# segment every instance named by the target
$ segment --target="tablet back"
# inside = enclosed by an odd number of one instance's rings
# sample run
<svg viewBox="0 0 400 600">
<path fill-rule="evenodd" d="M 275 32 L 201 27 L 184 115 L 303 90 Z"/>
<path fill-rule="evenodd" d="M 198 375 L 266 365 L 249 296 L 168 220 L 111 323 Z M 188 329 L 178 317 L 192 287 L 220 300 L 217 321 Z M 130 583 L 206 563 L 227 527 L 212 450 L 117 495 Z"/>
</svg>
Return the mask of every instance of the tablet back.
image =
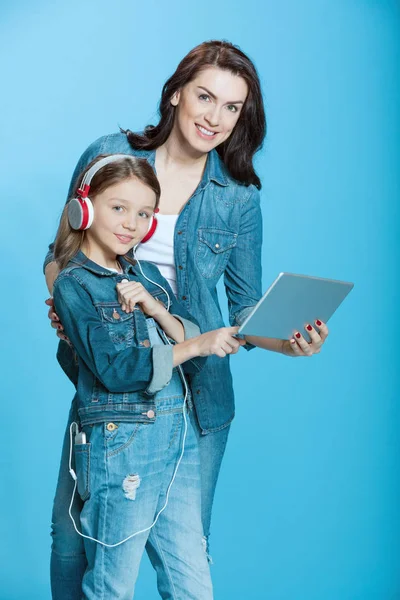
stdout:
<svg viewBox="0 0 400 600">
<path fill-rule="evenodd" d="M 284 339 L 289 339 L 295 330 L 300 331 L 307 341 L 311 341 L 308 335 L 304 330 L 304 326 L 309 323 L 315 327 L 314 319 L 320 319 L 326 323 L 354 286 L 353 283 L 281 272 L 277 278 L 258 303 L 240 328 L 239 333 L 243 334 Z"/>
</svg>

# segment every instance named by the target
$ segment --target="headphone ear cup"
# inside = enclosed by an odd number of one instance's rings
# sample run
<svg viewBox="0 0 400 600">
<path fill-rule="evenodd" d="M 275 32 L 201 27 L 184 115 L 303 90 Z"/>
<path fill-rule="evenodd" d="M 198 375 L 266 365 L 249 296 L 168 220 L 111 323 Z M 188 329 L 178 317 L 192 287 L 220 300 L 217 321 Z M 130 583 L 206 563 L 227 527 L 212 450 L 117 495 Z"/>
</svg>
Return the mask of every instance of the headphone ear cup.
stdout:
<svg viewBox="0 0 400 600">
<path fill-rule="evenodd" d="M 150 220 L 150 222 L 148 230 L 146 234 L 140 243 L 144 243 L 148 241 L 153 235 L 157 227 L 157 219 L 154 214 L 153 214 Z"/>
<path fill-rule="evenodd" d="M 92 225 L 94 216 L 94 210 L 93 205 L 89 197 L 83 199 L 78 197 L 69 201 L 68 206 L 68 217 L 69 223 L 72 229 L 77 230 L 86 230 Z"/>
</svg>

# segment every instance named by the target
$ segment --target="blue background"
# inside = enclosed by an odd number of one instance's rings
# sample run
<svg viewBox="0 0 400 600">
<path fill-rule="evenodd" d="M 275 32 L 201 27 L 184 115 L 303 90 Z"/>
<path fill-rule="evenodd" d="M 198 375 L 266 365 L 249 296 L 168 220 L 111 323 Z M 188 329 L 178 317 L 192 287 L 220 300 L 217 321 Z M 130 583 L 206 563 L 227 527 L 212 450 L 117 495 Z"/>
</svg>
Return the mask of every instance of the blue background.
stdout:
<svg viewBox="0 0 400 600">
<path fill-rule="evenodd" d="M 256 163 L 263 182 L 264 246 L 264 289 L 281 270 L 355 281 L 355 289 L 331 320 L 331 336 L 319 357 L 294 360 L 258 350 L 232 357 L 238 406 L 216 497 L 211 544 L 216 599 L 227 600 L 393 600 L 400 597 L 400 518 L 398 366 L 399 295 L 397 254 L 399 243 L 399 38 L 400 8 L 395 0 L 277 1 L 204 0 L 196 4 L 183 1 L 71 1 L 2 2 L 0 36 L 2 92 L 0 100 L 2 229 L 1 233 L 2 329 L 1 534 L 2 600 L 49 599 L 50 518 L 63 433 L 73 389 L 55 362 L 56 336 L 49 326 L 44 300 L 47 292 L 41 270 L 46 247 L 53 238 L 73 168 L 82 150 L 98 136 L 116 131 L 118 124 L 136 130 L 155 120 L 161 86 L 187 51 L 204 40 L 223 37 L 237 43 L 255 61 L 263 84 L 269 128 L 267 142 Z M 135 599 L 156 600 L 155 574 L 144 559 Z"/>
</svg>

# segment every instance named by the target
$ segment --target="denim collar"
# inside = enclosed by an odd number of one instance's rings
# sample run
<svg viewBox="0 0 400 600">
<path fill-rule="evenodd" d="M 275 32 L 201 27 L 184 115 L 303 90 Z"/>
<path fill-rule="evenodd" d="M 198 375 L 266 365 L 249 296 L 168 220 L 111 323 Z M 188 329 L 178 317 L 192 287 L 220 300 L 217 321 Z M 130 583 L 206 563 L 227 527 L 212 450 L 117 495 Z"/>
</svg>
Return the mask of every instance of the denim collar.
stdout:
<svg viewBox="0 0 400 600">
<path fill-rule="evenodd" d="M 79 250 L 75 256 L 71 260 L 68 265 L 72 267 L 77 265 L 90 271 L 96 274 L 106 276 L 114 276 L 120 274 L 113 271 L 111 271 L 89 259 L 83 252 L 82 250 Z M 133 265 L 129 262 L 122 256 L 118 256 L 118 261 L 122 268 L 124 275 L 131 272 L 136 275 L 138 274 L 135 269 Z"/>
<path fill-rule="evenodd" d="M 208 153 L 205 170 L 201 182 L 201 187 L 204 188 L 211 180 L 222 186 L 228 186 L 229 184 L 226 168 L 219 156 L 218 152 L 214 149 Z M 136 156 L 145 158 L 154 169 L 155 166 L 155 158 L 156 150 L 141 150 L 136 153 Z"/>
</svg>

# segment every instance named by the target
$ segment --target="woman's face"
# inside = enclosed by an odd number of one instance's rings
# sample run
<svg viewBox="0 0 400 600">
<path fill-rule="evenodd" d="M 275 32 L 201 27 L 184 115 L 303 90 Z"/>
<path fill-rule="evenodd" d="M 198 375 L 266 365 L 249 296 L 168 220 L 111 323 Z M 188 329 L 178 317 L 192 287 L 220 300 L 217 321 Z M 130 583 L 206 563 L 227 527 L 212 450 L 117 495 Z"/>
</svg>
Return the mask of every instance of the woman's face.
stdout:
<svg viewBox="0 0 400 600">
<path fill-rule="evenodd" d="M 173 96 L 171 103 L 177 107 L 173 131 L 177 134 L 179 138 L 188 144 L 190 148 L 200 153 L 206 153 L 225 141 L 230 135 L 238 120 L 248 93 L 248 85 L 242 77 L 234 75 L 230 72 L 216 67 L 208 67 L 198 73 L 196 77 Z"/>
<path fill-rule="evenodd" d="M 93 198 L 94 215 L 93 224 L 85 233 L 85 241 L 84 245 L 99 261 L 101 256 L 110 257 L 126 254 L 130 249 L 141 241 L 147 232 L 156 202 L 156 195 L 151 189 L 136 178 L 132 178 L 111 186 Z"/>
</svg>

